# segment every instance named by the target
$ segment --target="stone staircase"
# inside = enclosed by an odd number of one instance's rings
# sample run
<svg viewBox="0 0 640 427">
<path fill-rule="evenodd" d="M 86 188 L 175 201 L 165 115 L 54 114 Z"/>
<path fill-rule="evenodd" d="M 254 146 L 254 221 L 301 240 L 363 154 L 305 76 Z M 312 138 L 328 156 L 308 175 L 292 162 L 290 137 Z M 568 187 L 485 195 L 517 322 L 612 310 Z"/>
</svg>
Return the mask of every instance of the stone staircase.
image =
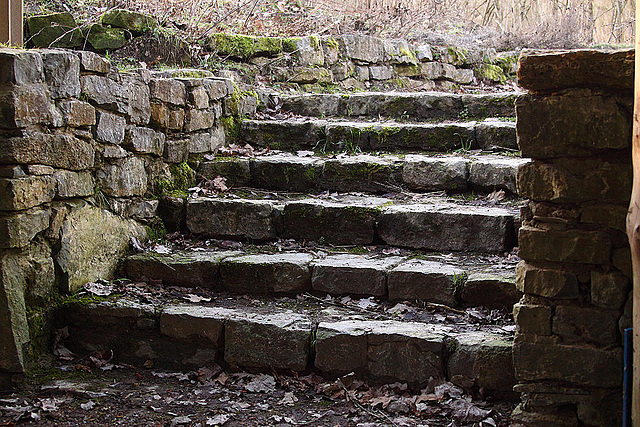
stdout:
<svg viewBox="0 0 640 427">
<path fill-rule="evenodd" d="M 515 180 L 518 167 L 526 161 L 516 156 L 513 93 L 469 95 L 438 93 L 356 93 L 270 96 L 270 110 L 256 118 L 244 120 L 236 130 L 240 141 L 265 149 L 261 155 L 205 158 L 196 170 L 204 185 L 189 199 L 165 198 L 164 214 L 167 227 L 188 233 L 200 244 L 139 253 L 125 260 L 123 274 L 135 284 L 144 282 L 156 291 L 139 291 L 114 299 L 69 302 L 58 317 L 59 326 L 68 326 L 77 350 L 112 351 L 119 360 L 145 366 L 188 368 L 223 361 L 230 367 L 269 372 L 273 370 L 316 371 L 332 378 L 353 372 L 375 383 L 405 382 L 417 390 L 431 378 L 445 378 L 463 386 L 509 397 L 515 383 L 512 359 L 513 323 L 493 323 L 490 315 L 474 317 L 480 306 L 510 312 L 521 295 L 515 286 L 516 238 L 519 222 Z M 205 185 L 219 176 L 226 177 L 230 191 L 212 192 Z M 340 301 L 364 301 L 359 310 Z M 368 309 L 370 304 L 388 307 L 386 311 Z M 194 296 L 187 305 L 184 294 Z"/>
</svg>

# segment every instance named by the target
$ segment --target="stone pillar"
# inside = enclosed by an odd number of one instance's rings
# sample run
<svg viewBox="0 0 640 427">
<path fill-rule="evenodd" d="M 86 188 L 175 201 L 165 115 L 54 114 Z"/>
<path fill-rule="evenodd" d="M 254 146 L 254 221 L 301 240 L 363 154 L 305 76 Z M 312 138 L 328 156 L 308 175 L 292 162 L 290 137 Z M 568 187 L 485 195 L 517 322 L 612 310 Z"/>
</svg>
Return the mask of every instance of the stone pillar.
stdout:
<svg viewBox="0 0 640 427">
<path fill-rule="evenodd" d="M 0 43 L 7 43 L 14 46 L 22 46 L 23 42 L 23 0 L 0 0 Z"/>
<path fill-rule="evenodd" d="M 622 328 L 630 326 L 632 301 L 630 280 L 632 276 L 628 241 L 625 232 L 625 219 L 631 191 L 632 174 L 630 149 L 633 105 L 634 50 L 614 51 L 583 50 L 550 52 L 523 51 L 518 74 L 520 85 L 530 91 L 516 101 L 518 142 L 523 156 L 532 158 L 533 162 L 521 167 L 518 176 L 519 195 L 530 200 L 522 212 L 523 225 L 519 235 L 519 248 L 522 261 L 517 270 L 517 286 L 525 295 L 513 309 L 518 328 L 514 348 L 514 365 L 518 384 L 515 389 L 522 394 L 522 402 L 514 412 L 512 421 L 525 425 L 585 425 L 612 426 L 621 424 L 622 362 Z"/>
</svg>

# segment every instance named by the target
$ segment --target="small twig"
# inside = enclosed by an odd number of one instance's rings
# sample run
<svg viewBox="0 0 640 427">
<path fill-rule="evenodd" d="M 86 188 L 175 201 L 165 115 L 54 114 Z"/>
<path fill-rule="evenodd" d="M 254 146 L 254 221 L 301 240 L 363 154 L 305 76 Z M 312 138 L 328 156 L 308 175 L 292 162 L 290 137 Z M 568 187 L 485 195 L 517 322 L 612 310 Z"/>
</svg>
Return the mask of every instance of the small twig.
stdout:
<svg viewBox="0 0 640 427">
<path fill-rule="evenodd" d="M 346 400 L 353 403 L 359 409 L 364 411 L 376 419 L 388 422 L 395 426 L 399 425 L 387 415 L 383 412 L 377 413 L 374 411 L 367 408 L 351 395 L 349 391 L 340 380 L 338 382 L 345 393 Z"/>
<path fill-rule="evenodd" d="M 428 302 L 423 303 L 428 307 L 438 308 L 450 311 L 456 313 L 456 314 L 467 315 L 467 312 L 453 308 L 443 304 Z"/>
</svg>

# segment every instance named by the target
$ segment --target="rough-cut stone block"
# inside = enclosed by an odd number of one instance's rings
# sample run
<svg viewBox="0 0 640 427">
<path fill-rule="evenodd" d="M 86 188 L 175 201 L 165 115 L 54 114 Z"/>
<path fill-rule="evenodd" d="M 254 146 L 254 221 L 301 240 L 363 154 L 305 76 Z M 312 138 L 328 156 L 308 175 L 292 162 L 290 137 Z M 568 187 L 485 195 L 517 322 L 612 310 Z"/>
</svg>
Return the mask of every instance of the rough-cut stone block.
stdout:
<svg viewBox="0 0 640 427">
<path fill-rule="evenodd" d="M 100 17 L 100 22 L 104 25 L 113 27 L 122 28 L 129 31 L 135 35 L 139 35 L 158 26 L 156 19 L 152 17 L 144 14 L 123 9 L 110 9 Z"/>
<path fill-rule="evenodd" d="M 76 100 L 69 100 L 71 101 L 66 101 L 61 104 L 61 109 L 63 113 L 63 117 L 64 121 L 68 126 L 75 127 L 91 126 L 96 124 L 96 113 L 94 107 L 85 102 Z"/>
<path fill-rule="evenodd" d="M 83 40 L 82 32 L 77 27 L 77 22 L 71 13 L 65 12 L 36 16 L 32 16 L 26 19 L 26 26 L 29 31 L 31 43 L 36 47 L 45 48 L 53 47 L 58 48 L 73 48 L 82 46 Z"/>
<path fill-rule="evenodd" d="M 394 78 L 394 68 L 390 66 L 369 66 L 369 75 L 370 79 L 375 80 L 388 80 Z"/>
<path fill-rule="evenodd" d="M 316 333 L 316 346 L 315 367 L 324 372 L 336 375 L 342 375 L 354 372 L 362 374 L 367 372 L 367 341 L 368 325 L 360 321 L 347 320 L 339 322 L 322 322 L 318 325 Z"/>
<path fill-rule="evenodd" d="M 456 335 L 454 339 L 454 349 L 447 359 L 447 367 L 448 375 L 452 378 L 460 376 L 468 380 L 475 380 L 475 384 L 490 391 L 512 392 L 513 387 L 516 383 L 512 357 L 512 342 L 504 336 L 482 332 L 469 332 Z"/>
<path fill-rule="evenodd" d="M 313 274 L 311 280 L 313 290 L 330 293 L 335 295 L 346 294 L 383 296 L 387 294 L 387 272 L 404 259 L 399 257 L 388 257 L 380 259 L 358 255 L 345 255 L 330 256 L 322 260 L 313 262 Z"/>
<path fill-rule="evenodd" d="M 184 84 L 178 80 L 174 79 L 151 79 L 149 84 L 150 92 L 150 97 L 153 99 L 157 99 L 163 102 L 170 103 L 177 105 L 186 105 L 186 89 Z"/>
<path fill-rule="evenodd" d="M 357 192 L 388 193 L 393 185 L 397 186 L 401 181 L 401 160 L 396 157 L 383 157 L 371 155 L 358 155 L 354 156 L 339 156 L 334 159 L 327 159 L 324 163 L 324 169 L 318 186 L 322 189 L 344 192 Z"/>
<path fill-rule="evenodd" d="M 4 106 L 0 111 L 0 128 L 12 129 L 25 127 L 36 124 L 54 124 L 60 126 L 61 118 L 51 103 L 49 97 L 42 84 L 31 84 L 29 85 L 15 86 L 10 90 L 8 89 L 0 90 L 0 103 Z"/>
<path fill-rule="evenodd" d="M 39 83 L 44 80 L 44 71 L 42 58 L 38 53 L 34 51 L 0 48 L 0 83 L 4 84 L 9 83 L 17 85 Z"/>
<path fill-rule="evenodd" d="M 522 262 L 517 267 L 517 272 L 516 286 L 519 291 L 528 294 L 532 294 L 555 299 L 576 299 L 579 295 L 579 286 L 576 275 L 567 271 L 538 267 Z"/>
<path fill-rule="evenodd" d="M 293 313 L 284 313 L 269 315 L 247 314 L 245 319 L 229 319 L 226 324 L 225 331 L 225 361 L 232 366 L 267 369 L 289 369 L 295 371 L 302 371 L 306 369 L 309 356 L 312 332 L 311 323 L 307 317 Z"/>
<path fill-rule="evenodd" d="M 607 89 L 633 89 L 634 69 L 634 49 L 614 50 L 599 50 L 595 49 L 573 50 L 533 50 L 525 49 L 520 56 L 518 75 L 518 82 L 521 87 L 535 92 L 580 87 L 591 88 L 595 86 Z"/>
<path fill-rule="evenodd" d="M 115 145 L 106 145 L 102 154 L 103 157 L 108 160 L 125 158 L 131 155 L 128 151 L 119 146 Z"/>
<path fill-rule="evenodd" d="M 383 61 L 385 57 L 385 45 L 384 40 L 375 37 L 360 35 L 342 35 L 337 40 L 343 47 L 346 53 L 346 55 L 352 59 L 375 64 Z"/>
<path fill-rule="evenodd" d="M 284 97 L 282 100 L 282 109 L 285 111 L 294 111 L 298 114 L 311 117 L 334 116 L 339 115 L 340 96 L 333 94 L 302 94 Z"/>
<path fill-rule="evenodd" d="M 417 58 L 420 62 L 425 62 L 432 61 L 433 59 L 433 54 L 431 46 L 427 44 L 422 44 L 424 45 L 419 45 L 416 49 L 415 53 Z"/>
<path fill-rule="evenodd" d="M 385 203 L 387 199 L 376 199 L 365 201 L 361 200 L 351 203 L 347 201 L 343 203 L 314 199 L 306 199 L 287 203 L 284 210 L 284 233 L 287 238 L 305 239 L 315 241 L 323 237 L 327 243 L 340 244 L 372 244 L 375 234 L 375 223 L 380 211 L 380 206 Z"/>
<path fill-rule="evenodd" d="M 63 289 L 67 292 L 75 292 L 88 282 L 112 277 L 118 263 L 121 258 L 129 248 L 131 236 L 141 239 L 147 238 L 143 227 L 133 221 L 126 221 L 104 210 L 87 205 L 69 212 L 63 224 L 61 231 L 60 249 L 56 256 L 56 262 L 60 268 Z"/>
<path fill-rule="evenodd" d="M 609 262 L 611 254 L 611 243 L 608 236 L 604 233 L 599 231 L 591 231 L 571 230 L 567 231 L 545 230 L 528 227 L 522 227 L 519 232 L 519 256 L 528 261 L 542 261 L 571 262 L 589 264 L 604 264 Z"/>
<path fill-rule="evenodd" d="M 618 331 L 618 311 L 606 310 L 589 307 L 567 306 L 557 306 L 555 309 L 555 314 L 553 318 L 553 333 L 563 337 L 565 341 L 571 340 L 580 342 L 585 341 L 602 345 L 611 345 L 616 343 Z"/>
<path fill-rule="evenodd" d="M 214 79 L 210 78 L 204 80 L 203 84 L 207 91 L 208 96 L 211 101 L 219 100 L 229 95 L 233 92 L 234 87 L 232 81 L 228 79 L 218 78 Z"/>
<path fill-rule="evenodd" d="M 513 314 L 519 333 L 526 334 L 544 335 L 545 336 L 551 335 L 551 329 L 552 307 L 540 305 L 518 304 L 513 305 Z"/>
<path fill-rule="evenodd" d="M 324 161 L 312 158 L 281 155 L 270 156 L 255 158 L 250 161 L 251 175 L 251 183 L 254 187 L 299 192 L 313 190 L 317 188 L 318 181 L 323 171 Z"/>
<path fill-rule="evenodd" d="M 632 102 L 631 95 L 597 95 L 587 91 L 574 91 L 567 95 L 543 97 L 534 95 L 523 95 L 516 103 L 518 117 L 527 117 L 527 120 L 520 120 L 517 127 L 518 141 L 523 156 L 534 158 L 546 158 L 562 156 L 588 155 L 601 150 L 629 148 L 631 139 L 631 126 Z"/>
<path fill-rule="evenodd" d="M 602 204 L 598 203 L 584 207 L 580 218 L 580 222 L 590 224 L 601 224 L 616 230 L 626 232 L 626 219 L 628 208 L 627 204 L 622 205 Z"/>
<path fill-rule="evenodd" d="M 116 197 L 123 197 L 144 195 L 147 190 L 148 181 L 143 159 L 134 156 L 120 159 L 113 163 L 107 163 L 98 171 L 97 176 L 103 191 L 108 195 Z"/>
<path fill-rule="evenodd" d="M 472 187 L 490 191 L 492 190 L 503 189 L 513 193 L 517 193 L 516 183 L 516 179 L 519 167 L 528 162 L 528 159 L 496 157 L 489 157 L 482 156 L 473 159 L 469 166 L 469 180 Z"/>
<path fill-rule="evenodd" d="M 27 246 L 35 235 L 46 229 L 49 225 L 50 212 L 46 210 L 33 209 L 31 210 L 15 214 L 0 215 L 0 248 L 15 248 Z"/>
<path fill-rule="evenodd" d="M 77 170 L 82 170 L 94 167 L 94 149 L 89 143 L 65 134 L 50 134 L 36 133 L 27 137 L 9 138 L 0 140 L 0 163 L 42 164 L 64 169 Z"/>
<path fill-rule="evenodd" d="M 516 117 L 516 112 L 514 105 L 519 93 L 513 92 L 504 92 L 500 93 L 478 94 L 466 94 L 461 96 L 461 100 L 463 104 L 463 114 L 471 118 L 508 117 Z"/>
<path fill-rule="evenodd" d="M 58 170 L 53 175 L 56 182 L 56 197 L 59 198 L 85 197 L 94 194 L 94 183 L 92 175 L 89 171 L 78 172 L 63 170 Z"/>
<path fill-rule="evenodd" d="M 12 179 L 0 179 L 0 211 L 8 211 L 23 210 L 46 203 L 50 202 L 55 194 L 55 180 L 48 176 L 29 176 L 24 178 Z"/>
<path fill-rule="evenodd" d="M 425 79 L 430 80 L 435 80 L 444 79 L 453 80 L 456 69 L 454 65 L 437 62 L 427 62 L 421 64 L 421 73 Z"/>
<path fill-rule="evenodd" d="M 237 310 L 215 307 L 205 307 L 181 305 L 172 305 L 162 310 L 160 317 L 160 330 L 162 334 L 181 341 L 187 341 L 191 344 L 194 339 L 199 340 L 205 340 L 214 343 L 217 347 L 222 348 L 224 337 L 224 328 L 226 320 L 235 316 L 242 315 Z"/>
<path fill-rule="evenodd" d="M 598 387 L 618 387 L 622 382 L 623 363 L 622 358 L 622 348 L 616 348 L 611 350 L 594 348 L 585 346 L 520 342 L 516 341 L 514 348 L 514 362 L 516 377 L 519 381 L 534 381 L 555 380 L 564 381 L 571 384 Z"/>
<path fill-rule="evenodd" d="M 479 122 L 475 126 L 477 145 L 484 150 L 499 150 L 503 148 L 512 149 L 518 149 L 516 130 L 516 123 L 514 122 L 504 121 L 492 119 L 486 119 L 485 121 Z"/>
<path fill-rule="evenodd" d="M 323 121 L 311 120 L 279 121 L 265 121 L 243 120 L 240 126 L 240 133 L 239 137 L 244 141 L 250 144 L 273 149 L 286 149 L 311 148 L 326 138 L 324 134 L 324 128 L 327 123 Z"/>
<path fill-rule="evenodd" d="M 418 299 L 431 302 L 449 305 L 455 304 L 454 294 L 456 286 L 461 285 L 465 277 L 465 272 L 457 267 L 433 261 L 417 260 L 411 260 L 401 264 L 389 271 L 388 278 L 389 300 L 411 300 Z"/>
<path fill-rule="evenodd" d="M 189 140 L 189 153 L 194 154 L 209 153 L 217 151 L 221 147 L 225 145 L 225 138 L 224 129 L 220 126 L 216 127 L 213 127 L 207 132 L 192 134 Z"/>
<path fill-rule="evenodd" d="M 19 165 L 0 165 L 0 177 L 13 179 L 18 178 L 23 178 L 27 176 L 23 167 Z M 50 172 L 53 173 L 53 168 Z"/>
<path fill-rule="evenodd" d="M 198 174 L 208 179 L 213 179 L 219 176 L 226 178 L 226 186 L 248 186 L 251 178 L 250 171 L 250 162 L 248 158 L 218 158 L 210 162 L 202 162 L 198 170 Z"/>
<path fill-rule="evenodd" d="M 469 173 L 468 168 L 468 161 L 460 157 L 433 157 L 422 155 L 407 155 L 404 160 L 402 172 L 402 181 L 410 188 L 414 190 L 427 191 L 450 190 L 459 191 L 467 189 L 467 182 Z"/>
<path fill-rule="evenodd" d="M 523 294 L 517 290 L 515 283 L 515 277 L 511 274 L 474 273 L 469 275 L 464 283 L 459 290 L 459 297 L 466 306 L 483 306 L 495 309 L 506 309 L 511 310 L 514 304 L 518 302 Z"/>
<path fill-rule="evenodd" d="M 138 153 L 153 154 L 160 157 L 164 151 L 165 135 L 161 132 L 157 132 L 151 129 L 143 127 L 139 127 L 134 125 L 128 125 L 125 132 L 123 146 L 133 151 Z"/>
<path fill-rule="evenodd" d="M 189 89 L 188 98 L 190 103 L 198 109 L 203 109 L 209 107 L 209 97 L 206 89 L 202 86 L 196 86 Z"/>
<path fill-rule="evenodd" d="M 144 77 L 140 75 L 132 73 L 123 73 L 119 75 L 119 79 L 113 79 L 109 77 L 97 75 L 89 75 L 81 76 L 80 80 L 83 94 L 87 96 L 88 99 L 105 108 L 110 109 L 129 116 L 132 123 L 140 125 L 144 125 L 149 122 L 150 116 L 149 86 Z"/>
<path fill-rule="evenodd" d="M 93 52 L 89 51 L 79 51 L 77 53 L 80 59 L 81 70 L 83 71 L 98 72 L 96 73 L 106 74 L 109 72 L 111 67 L 110 62 L 103 58 L 99 55 Z"/>
<path fill-rule="evenodd" d="M 515 241 L 515 235 L 513 214 L 506 209 L 464 206 L 442 203 L 443 204 L 391 206 L 385 209 L 379 219 L 377 228 L 378 234 L 387 244 L 421 249 L 447 251 L 463 251 L 502 252 L 510 250 Z"/>
<path fill-rule="evenodd" d="M 52 175 L 53 175 L 55 171 L 53 167 L 44 165 L 27 165 L 27 171 L 29 175 L 43 176 Z"/>
<path fill-rule="evenodd" d="M 167 163 L 180 163 L 186 160 L 188 155 L 189 151 L 190 140 L 186 139 L 178 139 L 176 140 L 166 140 L 164 149 L 163 158 Z"/>
<path fill-rule="evenodd" d="M 126 118 L 113 114 L 105 112 L 99 112 L 96 129 L 96 139 L 99 141 L 106 142 L 118 145 L 124 141 L 125 134 Z"/>
<path fill-rule="evenodd" d="M 274 207 L 272 202 L 261 200 L 233 200 L 202 198 L 190 200 L 187 205 L 187 227 L 192 233 L 217 238 L 233 238 L 257 240 L 268 240 L 275 237 L 275 229 L 272 218 Z"/>
<path fill-rule="evenodd" d="M 40 50 L 42 57 L 45 74 L 45 79 L 47 83 L 50 95 L 54 98 L 60 98 L 75 97 L 79 96 L 81 91 L 79 78 L 80 70 L 80 61 L 76 54 L 70 51 L 50 50 Z"/>
<path fill-rule="evenodd" d="M 605 308 L 618 309 L 624 304 L 629 286 L 629 279 L 624 275 L 615 271 L 607 273 L 591 270 L 591 301 L 594 305 Z"/>
<path fill-rule="evenodd" d="M 228 258 L 222 261 L 220 271 L 224 288 L 235 293 L 261 294 L 280 293 L 288 294 L 304 292 L 311 289 L 311 270 L 309 265 L 313 257 L 308 254 L 287 253 L 283 254 L 265 254 Z"/>
<path fill-rule="evenodd" d="M 86 31 L 86 41 L 97 51 L 115 50 L 123 47 L 126 43 L 126 37 L 124 29 L 107 27 L 97 24 L 92 24 Z"/>
<path fill-rule="evenodd" d="M 185 132 L 191 132 L 199 130 L 206 129 L 212 127 L 215 121 L 216 117 L 214 110 L 204 110 L 190 109 L 186 111 L 184 128 Z"/>
</svg>

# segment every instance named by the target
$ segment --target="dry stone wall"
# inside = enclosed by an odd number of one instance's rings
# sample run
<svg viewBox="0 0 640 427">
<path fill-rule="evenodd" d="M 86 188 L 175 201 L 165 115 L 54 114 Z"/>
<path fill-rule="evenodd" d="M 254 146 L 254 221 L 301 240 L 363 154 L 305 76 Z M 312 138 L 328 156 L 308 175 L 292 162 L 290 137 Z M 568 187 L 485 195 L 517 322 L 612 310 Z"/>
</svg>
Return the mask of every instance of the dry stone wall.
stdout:
<svg viewBox="0 0 640 427">
<path fill-rule="evenodd" d="M 190 179 L 187 161 L 213 152 L 225 143 L 224 112 L 256 104 L 242 102 L 231 81 L 220 78 L 168 78 L 155 75 L 146 70 L 119 72 L 107 61 L 94 53 L 59 50 L 28 50 L 0 49 L 0 235 L 0 380 L 10 382 L 12 375 L 23 373 L 29 354 L 47 339 L 41 335 L 47 320 L 47 311 L 59 293 L 74 292 L 88 282 L 111 276 L 123 254 L 129 249 L 131 236 L 141 240 L 154 225 L 160 202 L 157 195 L 160 189 L 175 189 Z"/>
<path fill-rule="evenodd" d="M 547 52 L 525 51 L 520 59 L 519 82 L 529 93 L 520 97 L 516 103 L 518 140 L 523 156 L 534 160 L 521 168 L 518 175 L 519 194 L 530 200 L 522 213 L 523 223 L 519 236 L 520 255 L 523 260 L 517 270 L 517 286 L 525 295 L 513 309 L 518 328 L 514 348 L 514 363 L 518 384 L 515 389 L 522 394 L 522 402 L 514 413 L 514 421 L 527 425 L 576 425 L 612 426 L 621 424 L 622 362 L 622 330 L 631 326 L 631 276 L 630 253 L 625 231 L 625 218 L 631 190 L 632 174 L 630 149 L 633 105 L 633 50 L 617 51 L 584 50 Z"/>
</svg>

